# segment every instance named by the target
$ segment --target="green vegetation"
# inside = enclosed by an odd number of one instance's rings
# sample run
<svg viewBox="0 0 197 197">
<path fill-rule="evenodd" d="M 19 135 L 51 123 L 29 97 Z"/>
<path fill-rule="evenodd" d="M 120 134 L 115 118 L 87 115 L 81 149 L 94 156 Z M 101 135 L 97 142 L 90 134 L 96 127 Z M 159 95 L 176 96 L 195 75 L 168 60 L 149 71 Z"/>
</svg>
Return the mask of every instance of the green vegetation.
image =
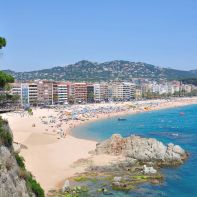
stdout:
<svg viewBox="0 0 197 197">
<path fill-rule="evenodd" d="M 12 146 L 12 142 L 13 140 L 12 135 L 9 130 L 5 129 L 7 128 L 4 128 L 3 124 L 4 126 L 5 122 L 0 116 L 0 145 L 5 145 L 6 147 L 10 147 Z"/>
<path fill-rule="evenodd" d="M 44 191 L 41 187 L 39 183 L 35 180 L 31 174 L 32 173 L 27 172 L 25 168 L 24 158 L 20 156 L 16 153 L 14 153 L 15 158 L 19 167 L 19 177 L 25 180 L 26 180 L 26 185 L 31 194 L 33 192 L 36 196 L 37 197 L 44 197 Z M 3 145 L 10 148 L 12 147 L 13 138 L 6 121 L 4 121 L 0 116 L 0 145 Z M 14 78 L 10 75 L 0 71 L 0 89 L 2 89 L 8 91 L 9 87 L 8 83 L 10 83 L 14 82 Z M 10 100 L 14 101 L 18 101 L 18 96 L 14 96 L 7 93 L 4 93 L 0 95 L 0 107 L 2 106 L 4 107 L 5 102 L 6 104 L 10 102 Z M 0 37 L 0 49 L 6 46 L 6 41 L 4 38 Z M 12 167 L 12 162 L 8 160 L 7 162 L 6 160 L 6 168 L 9 169 Z M 32 110 L 30 109 L 29 113 L 33 114 L 32 113 Z"/>
<path fill-rule="evenodd" d="M 148 78 L 157 80 L 164 79 L 174 79 L 193 78 L 197 78 L 197 73 L 190 71 L 184 71 L 167 68 L 162 69 L 150 64 L 140 62 L 120 61 L 112 61 L 106 62 L 101 64 L 88 61 L 81 61 L 74 64 L 68 65 L 65 67 L 54 67 L 50 69 L 46 69 L 37 71 L 25 72 L 21 72 L 5 71 L 13 76 L 17 79 L 27 80 L 44 79 L 52 79 L 58 81 L 65 80 L 74 81 L 78 81 L 80 82 L 85 81 L 94 82 L 116 80 L 125 80 L 125 79 L 129 80 L 135 78 Z"/>
<path fill-rule="evenodd" d="M 29 191 L 32 191 L 36 196 L 37 197 L 44 197 L 45 195 L 44 196 L 44 191 L 41 187 L 39 183 L 33 178 L 31 174 L 27 177 L 26 182 L 27 188 L 31 190 Z"/>
<path fill-rule="evenodd" d="M 66 191 L 65 192 L 52 190 L 50 192 L 49 190 L 48 196 L 51 197 L 77 197 L 87 197 L 91 195 L 88 194 L 89 188 L 86 186 L 75 186 L 71 188 L 70 188 Z"/>
<path fill-rule="evenodd" d="M 19 170 L 19 177 L 24 179 L 25 181 L 26 179 L 26 184 L 29 191 L 34 193 L 36 196 L 37 197 L 44 197 L 44 191 L 41 187 L 39 183 L 34 179 L 30 173 L 26 171 L 25 167 L 24 158 L 19 155 L 20 154 L 14 153 L 14 155 L 16 159 L 18 165 L 20 169 Z M 3 145 L 9 148 L 13 147 L 12 146 L 12 143 L 13 141 L 11 133 L 7 128 L 7 122 L 5 121 L 0 117 L 0 145 Z M 9 169 L 13 166 L 11 166 L 12 162 L 8 161 L 7 160 L 6 165 L 7 169 Z"/>
<path fill-rule="evenodd" d="M 13 142 L 12 136 L 9 131 L 1 131 L 0 129 L 0 143 L 6 146 L 7 147 L 11 147 L 12 145 L 12 140 Z"/>
<path fill-rule="evenodd" d="M 31 115 L 33 115 L 33 112 L 31 108 L 28 109 L 28 114 Z"/>
<path fill-rule="evenodd" d="M 13 83 L 14 82 L 14 78 L 10 75 L 4 72 L 0 71 L 0 87 L 2 88 L 8 83 Z"/>
<path fill-rule="evenodd" d="M 4 90 L 3 91 L 2 93 L 1 91 L 0 98 L 0 108 L 4 109 L 5 108 L 9 108 L 14 105 L 15 105 L 19 98 L 17 96 L 11 95 L 7 92 L 11 89 L 10 88 L 9 83 L 13 83 L 14 81 L 14 80 L 13 76 L 2 71 L 0 71 L 0 91 Z M 6 46 L 6 40 L 4 38 L 0 37 L 0 50 L 1 48 Z M 10 136 L 7 136 L 10 134 L 6 134 L 8 139 L 10 139 Z M 3 133 L 2 135 L 4 135 Z"/>
<path fill-rule="evenodd" d="M 135 188 L 133 184 L 123 184 L 119 185 L 112 185 L 112 189 L 118 191 L 127 191 L 131 190 Z"/>
<path fill-rule="evenodd" d="M 73 178 L 74 181 L 79 182 L 89 181 L 93 182 L 97 182 L 99 180 L 95 177 L 94 173 L 93 175 L 81 175 Z"/>
<path fill-rule="evenodd" d="M 18 165 L 20 168 L 25 169 L 25 167 L 24 158 L 17 153 L 15 153 L 15 157 Z"/>
<path fill-rule="evenodd" d="M 82 175 L 80 176 L 72 178 L 75 180 L 73 181 L 79 182 L 88 181 L 90 179 L 86 176 Z"/>
<path fill-rule="evenodd" d="M 6 46 L 6 39 L 2 37 L 0 37 L 0 49 L 1 49 Z"/>
<path fill-rule="evenodd" d="M 19 172 L 19 177 L 24 179 L 25 181 L 26 179 L 26 185 L 29 191 L 34 193 L 36 196 L 37 197 L 44 197 L 44 191 L 41 187 L 39 183 L 35 180 L 31 174 L 32 173 L 27 172 L 25 168 L 24 158 L 22 157 L 17 153 L 15 153 L 15 157 L 18 165 L 20 169 Z"/>
<path fill-rule="evenodd" d="M 183 82 L 181 83 L 187 84 L 191 84 L 197 86 L 197 78 L 186 78 L 179 81 Z"/>
</svg>

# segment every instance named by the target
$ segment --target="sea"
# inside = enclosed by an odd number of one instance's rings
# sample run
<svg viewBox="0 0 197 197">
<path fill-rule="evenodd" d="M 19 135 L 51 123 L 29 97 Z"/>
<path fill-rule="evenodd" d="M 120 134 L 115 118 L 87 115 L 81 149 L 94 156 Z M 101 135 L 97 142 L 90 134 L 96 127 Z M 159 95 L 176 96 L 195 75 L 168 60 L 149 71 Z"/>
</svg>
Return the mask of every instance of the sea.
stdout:
<svg viewBox="0 0 197 197">
<path fill-rule="evenodd" d="M 112 196 L 119 197 L 127 196 L 138 197 L 155 197 L 159 196 L 170 197 L 197 197 L 197 105 L 190 105 L 182 107 L 172 108 L 155 111 L 151 111 L 132 115 L 123 116 L 120 118 L 125 118 L 125 121 L 118 121 L 117 117 L 97 121 L 85 124 L 72 130 L 72 135 L 79 138 L 101 141 L 107 139 L 113 134 L 118 133 L 125 137 L 135 134 L 141 136 L 155 138 L 165 143 L 169 143 L 171 142 L 179 145 L 189 152 L 189 159 L 181 166 L 173 168 L 165 168 L 161 170 L 165 177 L 162 184 L 158 185 L 147 183 L 139 185 L 135 190 L 127 193 L 123 192 L 114 192 Z"/>
</svg>

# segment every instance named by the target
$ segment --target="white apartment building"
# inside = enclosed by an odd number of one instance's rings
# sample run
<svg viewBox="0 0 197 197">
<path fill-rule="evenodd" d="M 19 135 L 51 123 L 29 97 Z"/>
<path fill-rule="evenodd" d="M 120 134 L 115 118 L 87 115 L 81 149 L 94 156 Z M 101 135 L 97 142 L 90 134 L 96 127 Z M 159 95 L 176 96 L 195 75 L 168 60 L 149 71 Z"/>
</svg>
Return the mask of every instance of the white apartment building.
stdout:
<svg viewBox="0 0 197 197">
<path fill-rule="evenodd" d="M 65 83 L 60 83 L 58 84 L 57 85 L 57 96 L 58 104 L 67 104 L 68 102 L 67 103 L 68 98 L 67 91 L 67 84 Z"/>
<path fill-rule="evenodd" d="M 29 104 L 32 105 L 37 105 L 38 97 L 38 90 L 37 83 L 30 83 L 28 84 L 29 90 Z"/>
<path fill-rule="evenodd" d="M 124 101 L 129 100 L 130 100 L 135 97 L 135 84 L 131 83 L 124 82 L 122 85 L 123 85 L 123 100 L 126 100 Z"/>
<path fill-rule="evenodd" d="M 100 102 L 101 100 L 101 88 L 100 84 L 94 84 L 94 101 L 96 102 Z"/>
<path fill-rule="evenodd" d="M 112 86 L 112 96 L 113 100 L 123 100 L 123 84 L 121 83 L 113 83 Z"/>
<path fill-rule="evenodd" d="M 127 82 L 123 82 L 119 83 L 113 83 L 112 86 L 112 98 L 115 100 L 123 100 L 125 101 L 130 100 L 135 97 L 135 85 L 133 83 Z"/>
<path fill-rule="evenodd" d="M 35 83 L 13 83 L 12 86 L 11 93 L 15 95 L 19 95 L 20 96 L 21 104 L 22 106 L 27 105 L 35 105 L 37 104 L 38 94 L 37 84 Z"/>
</svg>

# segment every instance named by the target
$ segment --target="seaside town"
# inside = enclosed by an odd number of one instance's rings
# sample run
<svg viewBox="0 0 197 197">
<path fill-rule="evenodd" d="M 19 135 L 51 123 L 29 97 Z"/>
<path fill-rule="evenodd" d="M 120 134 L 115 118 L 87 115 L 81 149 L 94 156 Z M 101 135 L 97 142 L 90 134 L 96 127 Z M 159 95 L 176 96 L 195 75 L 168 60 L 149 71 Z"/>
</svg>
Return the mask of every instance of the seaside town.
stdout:
<svg viewBox="0 0 197 197">
<path fill-rule="evenodd" d="M 0 197 L 134 197 L 197 197 L 197 175 L 196 171 L 197 161 L 197 49 L 197 1 L 127 1 L 102 0 L 98 1 L 8 1 L 1 1 L 0 58 Z"/>
<path fill-rule="evenodd" d="M 45 106 L 54 105 L 77 104 L 94 103 L 126 101 L 146 99 L 150 99 L 165 98 L 174 97 L 195 96 L 197 93 L 197 86 L 190 84 L 184 84 L 180 81 L 164 81 L 160 82 L 152 81 L 148 79 L 133 79 L 132 82 L 121 81 L 107 82 L 96 83 L 80 82 L 60 82 L 54 81 L 38 80 L 26 82 L 19 82 L 11 83 L 10 88 L 8 92 L 12 95 L 18 96 L 15 101 L 15 105 L 24 107 L 31 106 Z"/>
</svg>

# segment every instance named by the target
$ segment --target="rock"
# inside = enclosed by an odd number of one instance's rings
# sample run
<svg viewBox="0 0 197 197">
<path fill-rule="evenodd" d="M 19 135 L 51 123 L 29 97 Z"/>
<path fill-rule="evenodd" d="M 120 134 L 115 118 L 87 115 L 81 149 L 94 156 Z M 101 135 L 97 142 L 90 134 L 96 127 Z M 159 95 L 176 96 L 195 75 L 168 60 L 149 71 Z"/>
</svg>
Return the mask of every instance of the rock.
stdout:
<svg viewBox="0 0 197 197">
<path fill-rule="evenodd" d="M 116 182 L 120 182 L 122 179 L 122 177 L 114 177 L 113 181 Z"/>
<path fill-rule="evenodd" d="M 69 180 L 65 180 L 64 184 L 62 188 L 62 192 L 65 192 L 70 190 L 70 184 Z"/>
<path fill-rule="evenodd" d="M 174 145 L 173 150 L 173 152 L 177 153 L 181 155 L 185 155 L 185 151 L 178 145 Z"/>
<path fill-rule="evenodd" d="M 13 143 L 14 152 L 19 153 L 20 153 L 21 149 L 21 145 L 18 143 Z"/>
<path fill-rule="evenodd" d="M 12 155 L 10 150 L 6 147 L 4 146 L 0 146 L 0 161 L 1 165 L 0 172 L 0 196 L 12 197 L 15 196 L 27 197 L 32 196 L 34 197 L 36 195 L 32 194 L 30 195 L 27 189 L 25 180 L 20 178 L 18 174 L 19 168 L 16 161 L 14 156 Z M 5 162 L 8 161 L 9 161 L 9 163 Z"/>
<path fill-rule="evenodd" d="M 120 134 L 114 134 L 110 138 L 103 142 L 97 144 L 95 151 L 95 154 L 101 154 L 118 155 L 125 156 L 128 162 L 130 158 L 130 160 L 133 164 L 133 165 L 137 162 L 150 163 L 164 165 L 169 165 L 174 164 L 178 165 L 183 163 L 183 161 L 187 159 L 188 155 L 185 150 L 184 150 L 179 146 L 171 143 L 167 145 L 165 145 L 161 142 L 153 138 L 145 138 L 138 136 L 131 136 L 126 138 L 122 138 Z"/>
<path fill-rule="evenodd" d="M 145 164 L 143 167 L 143 172 L 146 174 L 153 174 L 157 173 L 157 170 L 152 167 L 147 167 Z"/>
</svg>

